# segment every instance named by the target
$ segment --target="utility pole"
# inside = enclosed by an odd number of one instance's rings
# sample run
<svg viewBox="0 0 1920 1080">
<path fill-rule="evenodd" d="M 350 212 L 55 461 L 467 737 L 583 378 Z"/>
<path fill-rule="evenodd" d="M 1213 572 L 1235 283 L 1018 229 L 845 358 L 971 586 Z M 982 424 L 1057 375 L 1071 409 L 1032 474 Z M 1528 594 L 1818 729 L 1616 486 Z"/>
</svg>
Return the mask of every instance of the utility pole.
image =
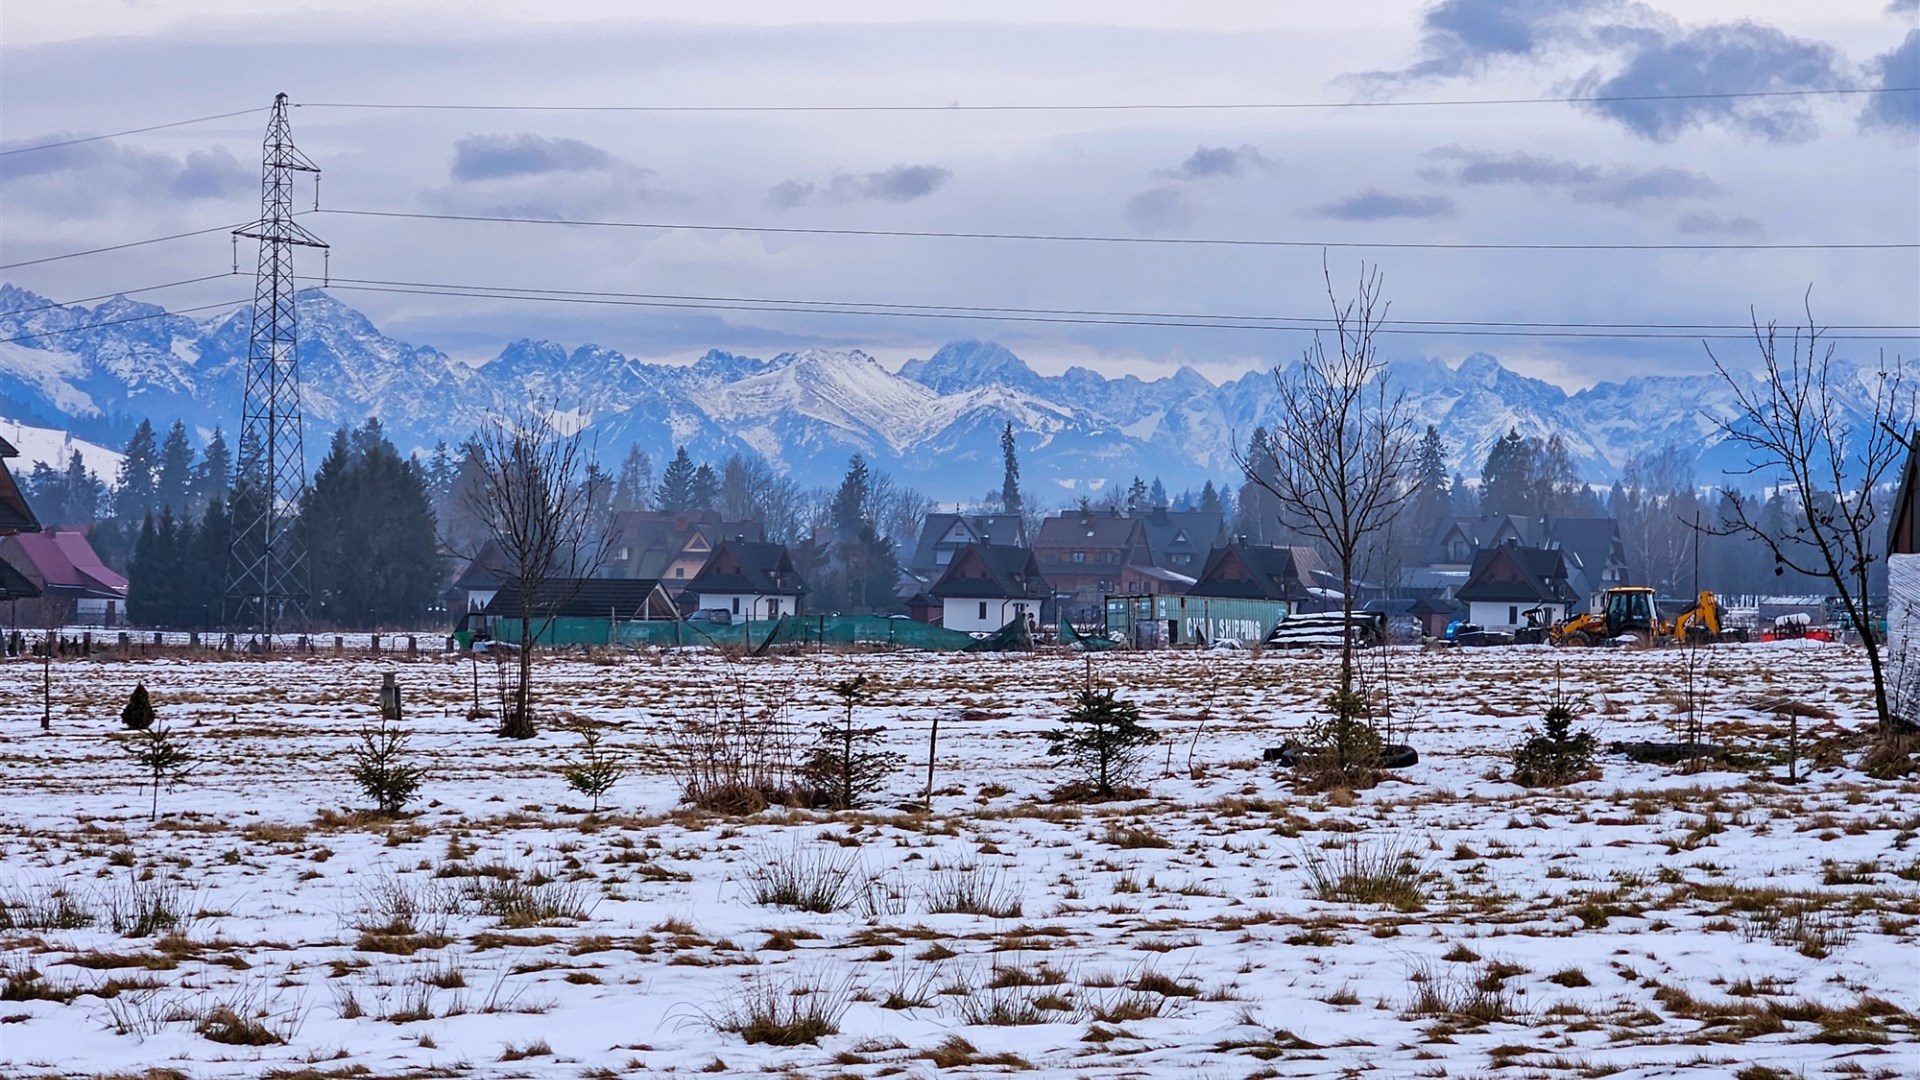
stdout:
<svg viewBox="0 0 1920 1080">
<path fill-rule="evenodd" d="M 293 145 L 287 113 L 287 94 L 276 94 L 263 145 L 262 209 L 259 220 L 234 231 L 236 251 L 239 237 L 255 238 L 259 244 L 238 462 L 231 505 L 232 527 L 225 592 L 230 624 L 257 627 L 268 649 L 281 616 L 291 616 L 304 624 L 310 587 L 306 562 L 290 527 L 307 485 L 303 447 L 292 252 L 295 245 L 327 250 L 327 245 L 293 220 L 292 185 L 294 172 L 314 173 L 317 206 L 319 168 Z"/>
</svg>

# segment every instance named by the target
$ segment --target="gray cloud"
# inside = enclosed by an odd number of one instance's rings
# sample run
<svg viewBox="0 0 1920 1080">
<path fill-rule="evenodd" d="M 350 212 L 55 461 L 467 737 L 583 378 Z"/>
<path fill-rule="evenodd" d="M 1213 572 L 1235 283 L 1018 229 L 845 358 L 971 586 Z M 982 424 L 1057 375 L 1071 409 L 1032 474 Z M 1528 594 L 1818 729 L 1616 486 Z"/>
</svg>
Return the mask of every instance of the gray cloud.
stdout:
<svg viewBox="0 0 1920 1080">
<path fill-rule="evenodd" d="M 1236 177 L 1253 170 L 1272 171 L 1277 166 L 1252 144 L 1244 144 L 1236 148 L 1200 146 L 1176 168 L 1156 171 L 1156 175 L 1172 179 L 1191 181 L 1216 177 Z"/>
<path fill-rule="evenodd" d="M 823 186 L 795 179 L 785 180 L 771 187 L 767 194 L 767 205 L 778 210 L 791 209 L 811 202 L 826 205 L 838 205 L 862 201 L 876 201 L 902 203 L 931 195 L 953 178 L 952 171 L 939 165 L 925 164 L 917 165 L 897 164 L 888 169 L 860 174 L 838 173 Z"/>
<path fill-rule="evenodd" d="M 1701 198 L 1724 194 L 1725 188 L 1704 174 L 1667 167 L 1640 170 L 1627 166 L 1601 166 L 1523 153 L 1500 155 L 1452 146 L 1431 151 L 1428 157 L 1453 163 L 1448 167 L 1425 169 L 1421 175 L 1430 181 L 1469 185 L 1515 184 L 1563 189 L 1576 201 L 1622 207 L 1655 200 Z"/>
<path fill-rule="evenodd" d="M 1825 43 L 1796 38 L 1769 26 L 1747 20 L 1689 28 L 1635 0 L 1445 0 L 1423 15 L 1420 58 L 1406 69 L 1357 75 L 1359 83 L 1395 86 L 1421 80 L 1474 75 L 1499 59 L 1539 63 L 1555 52 L 1618 56 L 1624 66 L 1598 65 L 1574 86 L 1576 96 L 1643 99 L 1588 102 L 1582 108 L 1618 122 L 1636 134 L 1657 141 L 1670 141 L 1691 128 L 1715 124 L 1773 142 L 1799 142 L 1818 134 L 1809 103 L 1803 99 L 1702 97 L 1676 100 L 1673 95 L 1710 95 L 1834 87 L 1848 83 L 1848 64 L 1839 52 Z"/>
<path fill-rule="evenodd" d="M 233 198 L 258 189 L 259 167 L 244 165 L 225 147 L 191 151 L 184 158 L 103 141 L 54 148 L 0 157 L 0 181 L 9 185 L 8 199 L 44 208 L 89 211 L 100 204 L 121 199 L 149 202 L 157 197 L 188 201 Z M 7 150 L 31 144 L 5 143 Z M 66 136 L 51 136 L 42 141 L 55 142 Z"/>
<path fill-rule="evenodd" d="M 1774 28 L 1744 20 L 1643 41 L 1622 70 L 1608 78 L 1591 74 L 1578 88 L 1582 96 L 1629 97 L 1645 95 L 1718 94 L 1824 88 L 1848 83 L 1846 60 L 1829 45 L 1792 37 Z M 1691 127 L 1718 124 L 1774 142 L 1802 142 L 1818 134 L 1808 101 L 1794 98 L 1701 98 L 1681 100 L 1620 100 L 1588 103 L 1584 108 L 1620 122 L 1635 133 L 1660 142 L 1670 141 Z"/>
<path fill-rule="evenodd" d="M 1863 126 L 1920 132 L 1920 93 L 1879 93 L 1872 94 L 1862 116 Z M 1878 76 L 1878 83 L 1881 87 L 1896 85 L 1911 86 L 1920 85 L 1920 29 L 1909 32 L 1901 45 L 1873 61 L 1872 68 Z M 1920 9 L 1920 0 L 1908 0 L 1907 8 Z"/>
<path fill-rule="evenodd" d="M 1593 25 L 1601 16 L 1635 10 L 1636 6 L 1623 0 L 1447 0 L 1427 10 L 1423 18 L 1420 45 L 1421 59 L 1401 72 L 1374 72 L 1365 78 L 1393 82 L 1476 74 L 1498 59 L 1533 59 L 1556 46 L 1577 43 L 1593 34 Z"/>
<path fill-rule="evenodd" d="M 1891 14 L 1909 12 L 1920 12 L 1920 0 L 1890 0 L 1886 8 L 1887 12 Z"/>
<path fill-rule="evenodd" d="M 577 139 L 544 137 L 530 132 L 512 135 L 470 135 L 455 141 L 451 177 L 457 182 L 470 182 L 555 172 L 575 172 L 612 168 L 616 163 L 613 157 L 599 148 Z"/>
<path fill-rule="evenodd" d="M 1140 232 L 1154 233 L 1180 228 L 1189 223 L 1192 217 L 1192 210 L 1185 194 L 1174 187 L 1159 187 L 1140 192 L 1129 198 L 1122 208 L 1123 217 Z"/>
<path fill-rule="evenodd" d="M 1689 211 L 1678 219 L 1676 227 L 1682 234 L 1747 238 L 1758 238 L 1765 233 L 1759 221 L 1747 216 L 1722 217 L 1714 211 Z"/>
<path fill-rule="evenodd" d="M 1371 189 L 1362 193 L 1340 201 L 1315 207 L 1308 211 L 1312 216 L 1350 221 L 1371 221 L 1391 219 L 1434 219 L 1452 217 L 1456 211 L 1453 201 L 1445 196 L 1433 195 L 1424 196 L 1391 194 Z"/>
</svg>

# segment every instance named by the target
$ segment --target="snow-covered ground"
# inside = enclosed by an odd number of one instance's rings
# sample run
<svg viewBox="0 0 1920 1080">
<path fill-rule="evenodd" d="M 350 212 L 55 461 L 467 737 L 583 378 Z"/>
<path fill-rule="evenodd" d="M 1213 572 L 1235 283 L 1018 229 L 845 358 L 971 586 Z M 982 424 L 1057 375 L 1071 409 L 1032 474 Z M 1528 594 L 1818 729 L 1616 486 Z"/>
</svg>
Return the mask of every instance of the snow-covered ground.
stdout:
<svg viewBox="0 0 1920 1080">
<path fill-rule="evenodd" d="M 534 741 L 504 743 L 468 714 L 476 668 L 461 659 L 321 658 L 309 661 L 74 660 L 54 664 L 52 731 L 39 730 L 42 667 L 21 660 L 0 671 L 0 994 L 0 1074 L 188 1077 L 621 1076 L 655 1072 L 860 1077 L 1015 1072 L 1085 1076 L 1907 1077 L 1920 1075 L 1920 786 L 1865 778 L 1846 739 L 1871 713 L 1863 653 L 1841 645 L 1718 646 L 1696 657 L 1694 683 L 1710 737 L 1748 752 L 1742 768 L 1689 773 L 1605 756 L 1601 778 L 1556 791 L 1513 786 L 1505 756 L 1558 688 L 1603 739 L 1674 739 L 1686 699 L 1686 652 L 1394 651 L 1388 676 L 1397 738 L 1419 747 L 1422 762 L 1358 796 L 1305 794 L 1260 755 L 1314 715 L 1335 670 L 1330 657 L 1229 654 L 1058 656 L 813 655 L 732 662 L 710 652 L 542 662 L 538 682 L 550 726 Z M 830 682 L 869 674 L 880 694 L 861 714 L 906 761 L 882 795 L 858 811 L 721 816 L 680 807 L 669 731 L 731 701 L 807 726 L 835 715 Z M 1041 739 L 1088 675 L 1134 699 L 1163 738 L 1144 768 L 1145 799 L 1093 806 L 1049 802 L 1060 776 Z M 414 752 L 429 771 L 419 801 L 396 823 L 372 819 L 346 771 L 386 670 L 398 673 Z M 160 820 L 117 741 L 120 705 L 137 679 L 201 764 L 182 786 L 159 792 Z M 1399 903 L 1320 898 L 1310 884 L 1314 865 L 1399 855 L 1416 868 Z M 561 779 L 582 721 L 601 724 L 629 768 L 598 816 Z M 749 1041 L 732 1028 L 756 1007 L 825 1014 L 837 1031 L 791 1047 Z M 1839 718 L 1803 722 L 1812 780 L 1783 786 L 1785 727 L 1759 705 L 1784 694 Z M 757 902 L 784 867 L 845 890 L 823 913 Z M 932 812 L 916 812 L 936 719 Z"/>
<path fill-rule="evenodd" d="M 87 469 L 110 483 L 117 474 L 124 455 L 112 449 L 72 437 L 69 433 L 60 430 L 30 426 L 0 417 L 0 437 L 19 450 L 20 457 L 10 468 L 19 476 L 24 477 L 35 463 L 44 463 L 57 470 L 65 468 L 73 452 L 78 449 Z"/>
</svg>

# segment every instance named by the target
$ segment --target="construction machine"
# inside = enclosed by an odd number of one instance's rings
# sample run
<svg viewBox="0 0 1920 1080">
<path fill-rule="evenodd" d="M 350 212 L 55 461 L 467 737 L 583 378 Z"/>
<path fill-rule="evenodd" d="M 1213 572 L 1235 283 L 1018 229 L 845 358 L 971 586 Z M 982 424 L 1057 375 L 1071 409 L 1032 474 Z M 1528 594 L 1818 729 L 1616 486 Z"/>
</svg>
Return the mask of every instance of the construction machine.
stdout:
<svg viewBox="0 0 1920 1080">
<path fill-rule="evenodd" d="M 1694 605 L 1670 622 L 1661 619 L 1652 587 L 1626 586 L 1606 589 L 1600 610 L 1579 615 L 1555 625 L 1548 631 L 1548 640 L 1557 645 L 1582 646 L 1629 637 L 1643 644 L 1707 641 L 1746 640 L 1745 630 L 1723 628 L 1717 598 L 1710 590 L 1700 591 Z"/>
</svg>

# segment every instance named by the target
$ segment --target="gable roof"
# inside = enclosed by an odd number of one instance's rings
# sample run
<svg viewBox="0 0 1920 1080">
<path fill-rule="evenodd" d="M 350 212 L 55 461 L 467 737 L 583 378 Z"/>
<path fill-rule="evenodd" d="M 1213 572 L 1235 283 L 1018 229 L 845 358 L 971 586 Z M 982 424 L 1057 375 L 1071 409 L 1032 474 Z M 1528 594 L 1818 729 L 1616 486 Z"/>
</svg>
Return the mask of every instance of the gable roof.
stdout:
<svg viewBox="0 0 1920 1080">
<path fill-rule="evenodd" d="M 780 544 L 727 539 L 717 547 L 702 569 L 686 583 L 684 592 L 699 593 L 773 595 L 799 596 L 807 591 L 795 569 L 786 547 Z"/>
<path fill-rule="evenodd" d="M 1226 541 L 1225 516 L 1221 512 L 1197 510 L 1185 511 L 1171 511 L 1161 506 L 1148 511 L 1135 513 L 1134 517 L 1142 523 L 1155 565 L 1165 568 L 1173 556 L 1183 554 L 1195 556 L 1197 561 L 1209 555 L 1215 547 Z"/>
<path fill-rule="evenodd" d="M 1888 554 L 1909 554 L 1920 553 L 1920 454 L 1920 429 L 1915 429 L 1908 439 L 1909 452 L 1902 473 L 1902 478 L 1897 491 L 1890 523 L 1886 550 Z"/>
<path fill-rule="evenodd" d="M 472 559 L 453 580 L 450 589 L 473 591 L 483 591 L 496 589 L 515 576 L 502 546 L 496 540 L 488 539 Z"/>
<path fill-rule="evenodd" d="M 536 618 L 561 617 L 614 618 L 618 620 L 678 618 L 677 610 L 659 581 L 634 579 L 565 578 L 544 580 L 536 584 L 531 608 Z M 521 590 L 518 582 L 507 581 L 482 610 L 485 615 L 518 619 L 521 614 Z"/>
<path fill-rule="evenodd" d="M 725 540 L 732 539 L 759 542 L 764 540 L 764 525 L 757 520 L 728 521 L 716 510 L 692 510 L 678 511 L 637 510 L 615 512 L 609 530 L 609 552 L 616 552 L 623 547 L 629 549 L 625 560 L 609 559 L 602 572 L 607 576 L 624 576 L 644 579 L 664 577 L 667 566 L 686 553 L 709 551 Z"/>
<path fill-rule="evenodd" d="M 1003 513 L 991 514 L 968 514 L 935 512 L 927 514 L 908 567 L 916 571 L 938 573 L 940 569 L 936 554 L 941 547 L 969 543 L 1020 546 L 1025 542 L 1024 525 L 1019 515 Z"/>
<path fill-rule="evenodd" d="M 9 537 L 7 542 L 18 555 L 16 568 L 39 577 L 43 589 L 67 596 L 89 599 L 124 599 L 127 591 L 127 579 L 104 565 L 92 548 L 84 532 L 76 529 L 54 532 L 23 533 Z"/>
<path fill-rule="evenodd" d="M 1137 547 L 1145 543 L 1146 534 L 1143 524 L 1138 519 L 1122 517 L 1116 513 L 1101 511 L 1074 511 L 1043 519 L 1034 544 L 1035 548 L 1125 549 Z"/>
<path fill-rule="evenodd" d="M 5 463 L 5 458 L 17 456 L 17 451 L 4 440 L 0 440 L 0 534 L 15 532 L 37 532 L 41 526 L 27 504 L 23 493 Z"/>
<path fill-rule="evenodd" d="M 1456 592 L 1456 599 L 1463 602 L 1554 603 L 1578 603 L 1579 597 L 1571 587 L 1565 558 L 1559 550 L 1506 544 L 1478 552 L 1467 582 Z"/>
<path fill-rule="evenodd" d="M 936 598 L 1045 599 L 1051 596 L 1051 588 L 1041 573 L 1035 556 L 1031 549 L 1007 545 L 971 544 L 957 552 L 929 593 Z"/>
<path fill-rule="evenodd" d="M 1213 550 L 1197 580 L 1187 591 L 1188 595 L 1205 597 L 1303 601 L 1312 598 L 1326 572 L 1317 552 L 1306 546 L 1269 546 L 1235 542 Z"/>
<path fill-rule="evenodd" d="M 38 598 L 43 592 L 26 576 L 3 558 L 0 558 L 0 601 Z"/>
</svg>

